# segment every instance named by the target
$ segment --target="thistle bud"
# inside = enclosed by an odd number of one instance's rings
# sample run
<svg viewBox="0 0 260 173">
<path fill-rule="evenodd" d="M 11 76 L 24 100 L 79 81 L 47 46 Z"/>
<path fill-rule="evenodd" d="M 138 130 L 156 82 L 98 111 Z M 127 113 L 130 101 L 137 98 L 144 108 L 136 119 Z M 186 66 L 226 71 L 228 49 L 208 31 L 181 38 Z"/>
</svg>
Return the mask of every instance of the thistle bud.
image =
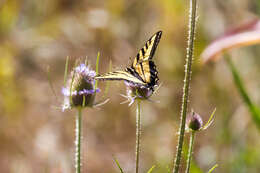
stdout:
<svg viewBox="0 0 260 173">
<path fill-rule="evenodd" d="M 63 88 L 62 91 L 64 98 L 63 110 L 74 107 L 92 107 L 95 99 L 95 93 L 100 91 L 101 90 L 97 89 L 94 88 L 95 82 L 94 78 L 96 74 L 95 71 L 92 70 L 84 64 L 80 64 L 79 66 L 75 67 L 73 71 L 72 70 L 71 78 L 72 79 L 68 80 L 67 87 Z"/>
<path fill-rule="evenodd" d="M 191 114 L 188 118 L 187 121 L 187 125 L 190 130 L 197 131 L 201 129 L 203 125 L 203 121 L 200 115 L 196 113 L 195 113 L 193 110 Z"/>
</svg>

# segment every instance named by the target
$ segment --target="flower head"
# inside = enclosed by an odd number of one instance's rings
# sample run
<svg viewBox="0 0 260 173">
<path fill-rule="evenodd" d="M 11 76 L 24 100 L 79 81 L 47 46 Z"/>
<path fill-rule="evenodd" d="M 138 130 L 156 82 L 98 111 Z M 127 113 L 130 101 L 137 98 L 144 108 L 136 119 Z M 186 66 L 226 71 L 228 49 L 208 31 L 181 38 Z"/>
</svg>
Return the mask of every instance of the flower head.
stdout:
<svg viewBox="0 0 260 173">
<path fill-rule="evenodd" d="M 210 127 L 214 120 L 215 117 L 216 107 L 211 114 L 208 120 L 205 124 L 203 124 L 203 120 L 202 120 L 201 116 L 192 110 L 192 111 L 188 117 L 187 116 L 186 125 L 186 131 L 188 132 L 192 131 L 194 132 L 205 130 L 209 127 Z"/>
<path fill-rule="evenodd" d="M 134 99 L 139 99 L 144 100 L 149 99 L 149 98 L 153 93 L 154 92 L 153 88 L 137 84 L 132 83 L 125 81 L 126 88 L 126 92 L 127 96 L 123 96 L 127 98 L 130 103 L 129 102 L 129 106 L 136 100 Z"/>
<path fill-rule="evenodd" d="M 145 86 L 133 84 L 134 83 L 125 82 L 127 90 L 127 96 L 131 97 L 135 97 L 141 99 L 147 99 L 153 94 L 153 90 L 150 88 Z"/>
<path fill-rule="evenodd" d="M 203 125 L 203 121 L 200 115 L 196 113 L 195 113 L 193 110 L 191 114 L 188 118 L 187 121 L 187 125 L 189 129 L 193 131 L 197 131 L 201 129 Z"/>
<path fill-rule="evenodd" d="M 75 67 L 71 74 L 71 79 L 67 81 L 67 86 L 64 88 L 62 88 L 62 92 L 64 96 L 64 99 L 63 110 L 74 107 L 92 107 L 95 99 L 95 93 L 100 91 L 99 89 L 95 89 L 94 84 L 95 86 L 95 82 L 94 78 L 96 74 L 95 71 L 91 70 L 89 67 L 84 64 L 80 64 L 79 66 Z"/>
</svg>

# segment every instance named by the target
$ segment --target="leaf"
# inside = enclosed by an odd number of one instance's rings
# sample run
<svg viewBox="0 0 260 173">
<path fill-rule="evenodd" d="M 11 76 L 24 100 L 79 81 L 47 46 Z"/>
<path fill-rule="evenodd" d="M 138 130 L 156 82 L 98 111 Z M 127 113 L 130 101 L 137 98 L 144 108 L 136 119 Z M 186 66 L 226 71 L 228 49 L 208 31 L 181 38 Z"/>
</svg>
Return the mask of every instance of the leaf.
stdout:
<svg viewBox="0 0 260 173">
<path fill-rule="evenodd" d="M 156 166 L 157 165 L 153 165 L 148 171 L 147 173 L 152 173 L 152 172 Z"/>
<path fill-rule="evenodd" d="M 58 98 L 54 89 L 53 84 L 51 78 L 50 70 L 50 66 L 47 66 L 47 76 L 50 88 L 51 88 L 51 90 L 53 93 L 56 99 L 57 101 L 58 99 Z"/>
<path fill-rule="evenodd" d="M 96 74 L 100 73 L 99 72 L 99 62 L 100 56 L 100 52 L 98 52 L 96 62 Z M 98 86 L 98 81 L 95 81 L 95 84 L 94 89 L 96 90 Z"/>
<path fill-rule="evenodd" d="M 103 93 L 102 99 L 104 100 L 108 93 L 110 85 L 109 86 L 110 82 L 107 81 L 105 86 L 104 95 Z M 112 62 L 110 59 L 109 68 L 108 66 L 108 71 L 109 73 L 112 69 Z"/>
<path fill-rule="evenodd" d="M 220 54 L 221 54 L 225 51 L 235 48 L 240 47 L 252 45 L 260 43 L 260 20 L 253 20 L 238 27 L 232 29 L 232 30 L 228 31 L 211 43 L 206 48 L 201 55 L 202 58 L 204 63 L 205 63 L 212 60 L 216 60 L 218 59 Z"/>
<path fill-rule="evenodd" d="M 209 120 L 207 122 L 202 128 L 202 130 L 205 130 L 206 129 L 213 123 L 215 116 L 214 117 L 216 110 L 216 108 L 215 108 L 210 116 Z"/>
<path fill-rule="evenodd" d="M 89 65 L 88 58 L 87 56 L 86 56 L 84 64 L 86 65 L 84 66 L 88 66 Z"/>
<path fill-rule="evenodd" d="M 72 103 L 72 89 L 74 81 L 75 75 L 75 68 L 77 64 L 76 60 L 74 64 L 73 72 L 70 85 L 70 89 L 69 94 L 70 92 L 70 103 Z"/>
<path fill-rule="evenodd" d="M 120 170 L 120 173 L 124 173 L 123 170 L 120 165 L 117 159 L 115 158 L 113 158 L 116 163 L 116 164 Z"/>
<path fill-rule="evenodd" d="M 167 166 L 167 173 L 171 173 L 171 171 L 170 166 Z"/>
<path fill-rule="evenodd" d="M 216 164 L 207 172 L 210 173 L 214 170 L 215 170 L 216 167 L 217 169 L 218 165 L 219 164 Z"/>
<path fill-rule="evenodd" d="M 66 86 L 67 81 L 68 67 L 69 62 L 69 58 L 67 55 L 65 67 L 64 78 L 64 86 Z"/>
<path fill-rule="evenodd" d="M 248 106 L 249 110 L 254 121 L 260 130 L 260 111 L 258 107 L 252 102 L 250 97 L 247 92 L 244 86 L 244 84 L 240 76 L 240 75 L 230 59 L 228 55 L 225 54 L 225 59 L 232 73 L 233 79 L 236 86 L 238 90 L 238 91 L 246 105 Z"/>
</svg>

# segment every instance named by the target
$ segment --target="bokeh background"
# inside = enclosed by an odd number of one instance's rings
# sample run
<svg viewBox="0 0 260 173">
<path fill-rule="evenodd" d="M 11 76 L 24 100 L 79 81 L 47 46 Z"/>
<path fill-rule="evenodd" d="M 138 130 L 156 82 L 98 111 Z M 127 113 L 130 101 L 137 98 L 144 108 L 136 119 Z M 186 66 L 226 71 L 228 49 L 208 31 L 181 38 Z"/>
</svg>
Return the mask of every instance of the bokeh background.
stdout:
<svg viewBox="0 0 260 173">
<path fill-rule="evenodd" d="M 139 49 L 150 36 L 160 29 L 164 32 L 154 59 L 159 72 L 161 87 L 156 95 L 151 99 L 158 102 L 142 102 L 142 109 L 141 172 L 145 172 L 153 165 L 157 165 L 154 172 L 165 173 L 168 167 L 172 167 L 177 141 L 177 134 L 180 111 L 187 39 L 188 1 L 178 0 L 147 1 L 141 0 L 97 0 L 93 1 L 87 0 L 72 1 L 68 0 L 0 0 L 0 172 L 5 173 L 68 173 L 74 171 L 74 144 L 75 110 L 62 112 L 61 107 L 63 99 L 61 92 L 66 57 L 70 56 L 70 69 L 76 59 L 88 57 L 89 63 L 95 68 L 96 53 L 101 52 L 100 63 L 100 73 L 108 72 L 108 64 L 112 59 L 114 69 L 123 69 L 130 62 L 129 57 L 134 57 Z M 189 111 L 192 108 L 202 116 L 205 122 L 215 107 L 217 108 L 216 119 L 211 127 L 197 135 L 195 146 L 192 172 L 205 172 L 216 163 L 220 165 L 214 172 L 237 173 L 255 173 L 260 172 L 260 131 L 251 119 L 250 113 L 240 97 L 232 80 L 231 74 L 223 58 L 214 63 L 203 65 L 199 56 L 209 43 L 230 28 L 257 17 L 260 13 L 260 0 L 254 0 L 217 0 L 213 1 L 199 0 L 197 33 L 195 45 L 195 54 Z M 119 104 L 125 100 L 119 94 L 125 94 L 125 87 L 123 82 L 111 82 L 107 97 L 111 99 L 108 103 L 96 109 L 84 109 L 83 172 L 94 173 L 110 173 L 119 172 L 112 158 L 117 158 L 126 173 L 134 172 L 135 130 L 135 103 L 130 107 Z M 250 96 L 256 104 L 260 105 L 260 85 L 259 81 L 260 63 L 260 50 L 258 45 L 249 47 L 232 50 L 233 62 L 239 70 Z M 54 90 L 57 96 L 52 92 L 47 73 L 48 68 Z M 102 92 L 97 97 L 97 101 L 102 100 Z M 99 87 L 104 91 L 104 83 L 100 83 Z"/>
</svg>

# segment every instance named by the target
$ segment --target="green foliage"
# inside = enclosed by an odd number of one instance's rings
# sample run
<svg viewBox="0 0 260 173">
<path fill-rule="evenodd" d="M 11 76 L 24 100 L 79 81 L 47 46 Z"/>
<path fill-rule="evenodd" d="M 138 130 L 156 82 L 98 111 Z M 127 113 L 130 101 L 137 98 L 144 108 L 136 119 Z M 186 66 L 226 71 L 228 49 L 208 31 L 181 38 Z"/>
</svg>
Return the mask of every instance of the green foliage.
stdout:
<svg viewBox="0 0 260 173">
<path fill-rule="evenodd" d="M 123 170 L 120 165 L 117 159 L 115 157 L 114 160 L 120 171 L 120 173 L 124 173 Z"/>
<path fill-rule="evenodd" d="M 248 107 L 251 114 L 252 118 L 259 129 L 260 127 L 260 111 L 258 107 L 252 102 L 250 97 L 247 92 L 244 86 L 244 84 L 240 76 L 240 75 L 235 67 L 232 62 L 230 58 L 226 53 L 225 55 L 225 59 L 232 73 L 233 79 L 236 86 L 241 97 L 245 103 Z"/>
<path fill-rule="evenodd" d="M 16 68 L 15 63 L 14 54 L 8 45 L 0 45 L 0 50 L 1 54 L 0 61 L 0 112 L 3 111 L 11 115 L 19 115 L 15 113 L 18 113 L 23 106 L 22 97 L 22 93 L 19 89 L 17 83 L 18 85 L 18 81 L 16 77 Z"/>
<path fill-rule="evenodd" d="M 66 86 L 68 74 L 68 70 L 69 60 L 69 56 L 68 58 L 67 56 L 65 65 L 64 78 L 64 86 Z"/>
<path fill-rule="evenodd" d="M 47 66 L 47 76 L 49 84 L 49 85 L 54 96 L 55 96 L 56 100 L 58 100 L 58 98 L 54 89 L 53 83 L 52 82 L 50 70 L 50 66 Z"/>
<path fill-rule="evenodd" d="M 0 2 L 0 34 L 5 34 L 11 31 L 12 26 L 13 26 L 19 17 L 18 18 L 19 10 L 18 6 L 19 8 L 20 1 L 18 0 L 10 0 L 8 1 L 4 1 Z M 5 5 L 2 4 L 5 3 Z"/>
<path fill-rule="evenodd" d="M 217 169 L 218 165 L 219 164 L 215 164 L 208 172 L 208 173 L 212 173 L 212 171 L 214 171 L 216 167 Z"/>
<path fill-rule="evenodd" d="M 81 168 L 82 164 L 81 159 L 81 154 L 82 150 L 81 152 L 82 138 L 82 110 L 80 106 L 78 109 L 78 111 L 76 117 L 76 121 L 75 134 L 76 138 L 75 143 L 75 163 L 76 173 L 81 173 Z"/>
<path fill-rule="evenodd" d="M 16 0 L 2 0 L 0 4 L 0 35 L 1 39 L 0 50 L 0 121 L 1 159 L 10 158 L 6 164 L 0 164 L 1 172 L 14 172 L 36 170 L 47 170 L 44 172 L 73 172 L 74 164 L 69 162 L 67 157 L 59 164 L 52 162 L 60 156 L 66 156 L 71 149 L 72 125 L 74 116 L 67 112 L 63 113 L 53 107 L 60 106 L 62 97 L 60 91 L 61 85 L 66 85 L 68 79 L 74 74 L 69 72 L 73 67 L 75 58 L 89 55 L 88 61 L 95 69 L 97 54 L 97 50 L 102 50 L 102 61 L 97 72 L 106 71 L 109 63 L 109 58 L 113 59 L 113 65 L 119 69 L 123 68 L 127 62 L 128 57 L 133 57 L 145 38 L 158 29 L 162 29 L 165 34 L 154 57 L 159 71 L 160 85 L 154 93 L 160 103 L 144 103 L 144 113 L 149 112 L 145 118 L 142 144 L 144 151 L 143 163 L 159 163 L 152 172 L 159 173 L 172 172 L 172 159 L 167 152 L 174 150 L 177 142 L 175 129 L 179 116 L 180 109 L 178 107 L 182 93 L 180 89 L 183 82 L 183 63 L 186 50 L 186 25 L 188 21 L 183 19 L 188 16 L 188 1 L 179 0 L 151 1 L 147 3 L 143 1 L 134 1 L 130 3 L 122 0 L 108 1 L 75 1 L 47 0 L 43 3 L 33 0 L 24 1 Z M 200 108 L 199 112 L 209 112 L 216 105 L 218 109 L 218 122 L 197 140 L 199 146 L 211 146 L 216 153 L 215 158 L 220 167 L 212 172 L 235 173 L 258 173 L 260 169 L 259 134 L 254 124 L 247 124 L 249 117 L 255 123 L 259 122 L 259 95 L 260 53 L 259 44 L 253 47 L 233 50 L 234 54 L 241 54 L 242 70 L 236 66 L 237 72 L 247 72 L 246 81 L 241 81 L 243 85 L 242 92 L 238 91 L 249 111 L 248 117 L 238 114 L 232 114 L 241 107 L 241 100 L 234 99 L 234 94 L 238 90 L 232 90 L 236 84 L 228 85 L 230 78 L 225 78 L 226 72 L 223 68 L 222 62 L 201 67 L 202 58 L 197 57 L 218 32 L 224 32 L 226 25 L 230 28 L 241 23 L 235 16 L 239 16 L 244 19 L 248 20 L 248 14 L 260 14 L 260 0 L 254 0 L 231 0 L 227 2 L 223 1 L 207 1 L 208 8 L 199 9 L 200 16 L 198 21 L 197 31 L 199 35 L 196 40 L 192 73 L 196 79 L 192 81 L 192 101 L 189 105 L 195 108 Z M 87 146 L 90 141 L 91 152 L 84 152 L 88 158 L 104 161 L 97 166 L 85 164 L 91 167 L 91 172 L 120 172 L 115 164 L 110 164 L 105 161 L 111 154 L 111 146 L 115 153 L 124 153 L 125 162 L 134 162 L 132 156 L 127 154 L 134 141 L 134 117 L 129 115 L 134 111 L 128 109 L 126 105 L 118 106 L 122 99 L 111 91 L 125 92 L 122 82 L 105 82 L 96 100 L 102 100 L 108 95 L 114 98 L 107 106 L 91 110 L 91 116 L 87 116 L 85 124 L 91 124 L 87 127 L 85 135 L 91 134 L 94 140 L 86 138 Z M 202 173 L 201 166 L 206 173 L 212 165 L 206 168 L 192 159 L 190 173 Z M 238 130 L 237 116 L 241 116 L 246 119 Z M 46 64 L 52 64 L 47 77 L 44 73 Z M 58 97 L 58 101 L 52 100 L 54 88 Z M 194 156 L 198 156 L 200 148 L 194 152 Z M 240 10 L 229 10 L 233 5 Z M 46 141 L 55 147 L 46 147 Z M 51 78 L 53 86 L 48 87 Z M 30 152 L 32 147 L 36 149 L 34 153 Z M 74 56 L 65 61 L 66 56 Z M 92 148 L 96 141 L 99 145 Z M 187 156 L 183 155 L 182 164 Z M 256 101 L 250 94 L 255 94 Z M 170 164 L 168 171 L 165 165 Z M 150 165 L 144 172 L 149 171 Z M 201 5 L 205 2 L 200 1 Z"/>
<path fill-rule="evenodd" d="M 100 52 L 98 52 L 96 62 L 96 71 L 97 75 L 99 72 L 99 62 L 100 56 Z M 94 89 L 96 90 L 98 86 L 98 80 L 96 80 Z"/>
<path fill-rule="evenodd" d="M 205 130 L 213 123 L 214 119 L 215 115 L 214 117 L 216 111 L 216 107 L 211 114 L 210 117 L 207 122 L 202 128 L 202 130 Z"/>
<path fill-rule="evenodd" d="M 154 164 L 148 171 L 147 173 L 152 173 L 152 172 L 156 166 Z"/>
<path fill-rule="evenodd" d="M 185 73 L 184 79 L 183 92 L 182 102 L 180 119 L 179 136 L 178 140 L 176 156 L 175 157 L 173 173 L 178 173 L 181 161 L 182 153 L 182 149 L 184 140 L 184 136 L 186 123 L 186 119 L 188 104 L 190 88 L 190 81 L 191 81 L 193 54 L 194 46 L 195 34 L 197 10 L 197 1 L 195 0 L 190 0 L 189 24 L 188 39 L 187 51 L 186 56 L 185 69 L 184 73 Z"/>
<path fill-rule="evenodd" d="M 199 166 L 192 160 L 191 162 L 191 166 L 190 171 L 192 173 L 203 173 L 203 172 Z"/>
<path fill-rule="evenodd" d="M 104 93 L 101 100 L 104 100 L 107 95 L 109 90 L 110 83 L 108 80 L 105 85 Z M 112 63 L 111 59 L 109 63 L 108 71 L 109 73 L 112 69 Z"/>
</svg>

